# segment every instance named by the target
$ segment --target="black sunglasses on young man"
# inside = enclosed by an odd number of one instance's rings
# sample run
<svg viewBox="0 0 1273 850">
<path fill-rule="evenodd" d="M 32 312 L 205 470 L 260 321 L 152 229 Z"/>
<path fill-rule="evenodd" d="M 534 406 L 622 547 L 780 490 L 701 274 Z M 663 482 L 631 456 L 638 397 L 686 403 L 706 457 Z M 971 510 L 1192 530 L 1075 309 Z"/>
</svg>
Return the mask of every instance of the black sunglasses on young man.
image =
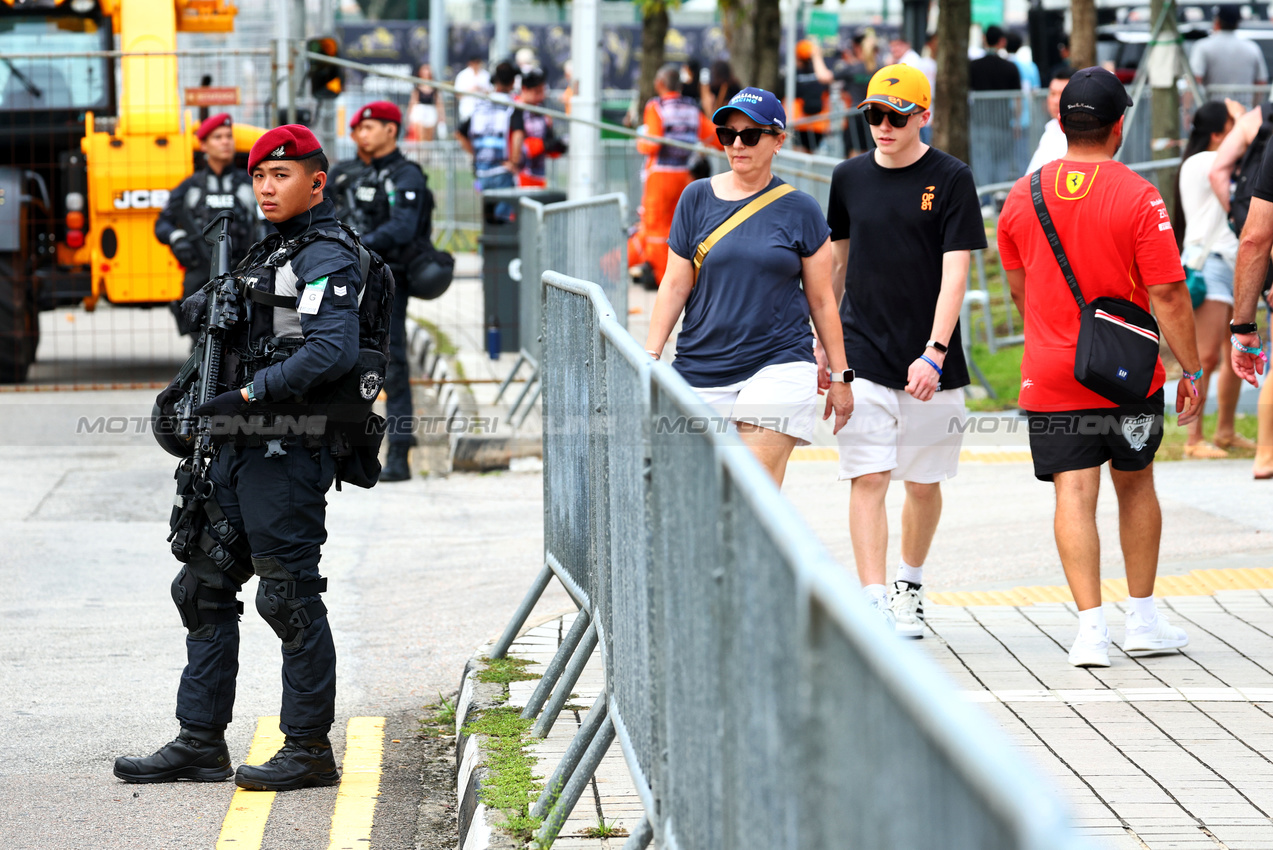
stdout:
<svg viewBox="0 0 1273 850">
<path fill-rule="evenodd" d="M 887 116 L 892 127 L 901 129 L 906 126 L 911 116 L 910 114 L 903 114 L 890 110 L 868 107 L 863 112 L 868 123 L 872 126 L 880 126 Z"/>
<path fill-rule="evenodd" d="M 756 146 L 759 142 L 762 135 L 780 135 L 779 131 L 773 129 L 753 127 L 739 131 L 726 127 L 716 127 L 716 134 L 721 144 L 726 147 L 733 145 L 735 139 L 741 137 L 743 144 L 748 147 Z"/>
</svg>

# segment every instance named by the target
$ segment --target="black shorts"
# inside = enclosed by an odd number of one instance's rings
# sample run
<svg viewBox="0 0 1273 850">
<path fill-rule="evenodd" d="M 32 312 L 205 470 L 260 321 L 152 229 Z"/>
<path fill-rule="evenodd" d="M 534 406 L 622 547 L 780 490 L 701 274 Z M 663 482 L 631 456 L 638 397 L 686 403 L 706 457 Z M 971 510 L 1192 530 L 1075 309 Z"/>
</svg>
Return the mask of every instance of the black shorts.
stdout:
<svg viewBox="0 0 1273 850">
<path fill-rule="evenodd" d="M 1152 462 L 1163 437 L 1164 411 L 1164 394 L 1161 388 L 1142 403 L 1111 408 L 1050 412 L 1028 412 L 1029 438 L 1036 478 L 1051 482 L 1055 473 L 1098 467 L 1109 461 L 1114 469 L 1125 471 L 1141 471 Z"/>
</svg>

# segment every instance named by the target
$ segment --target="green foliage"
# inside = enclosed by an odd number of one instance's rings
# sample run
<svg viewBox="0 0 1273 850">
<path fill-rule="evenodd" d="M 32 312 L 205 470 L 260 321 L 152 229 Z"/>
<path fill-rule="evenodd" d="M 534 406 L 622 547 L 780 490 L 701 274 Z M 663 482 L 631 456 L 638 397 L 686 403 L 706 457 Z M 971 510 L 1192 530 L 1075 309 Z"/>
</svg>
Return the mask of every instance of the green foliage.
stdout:
<svg viewBox="0 0 1273 850">
<path fill-rule="evenodd" d="M 499 811 L 504 815 L 503 829 L 520 841 L 527 842 L 539 828 L 541 820 L 529 814 L 531 797 L 541 789 L 534 774 L 535 759 L 531 752 L 530 730 L 534 720 L 520 718 L 520 711 L 515 708 L 494 708 L 482 712 L 465 725 L 465 733 L 485 736 L 486 765 L 489 771 L 479 790 L 480 799 L 489 807 Z"/>
<path fill-rule="evenodd" d="M 446 333 L 434 322 L 421 318 L 414 318 L 415 322 L 429 333 L 433 340 L 437 353 L 443 356 L 452 356 L 458 353 L 458 348 Z"/>
<path fill-rule="evenodd" d="M 582 831 L 582 835 L 587 838 L 602 839 L 625 837 L 629 834 L 627 830 L 614 824 L 607 824 L 604 819 L 599 818 L 597 826 L 588 828 Z"/>
<path fill-rule="evenodd" d="M 997 398 L 967 398 L 967 405 L 970 410 L 979 411 L 1007 410 L 1017 407 L 1021 379 L 1020 374 L 1023 347 L 1019 345 L 999 348 L 994 355 L 990 354 L 987 345 L 977 344 L 971 347 L 973 361 L 985 376 Z M 973 386 L 980 386 L 974 377 Z"/>
<path fill-rule="evenodd" d="M 533 662 L 528 660 L 514 657 L 497 659 L 483 658 L 487 668 L 478 673 L 477 679 L 482 682 L 508 685 L 509 682 L 539 679 L 539 675 L 528 673 L 525 668 Z"/>
<path fill-rule="evenodd" d="M 453 736 L 455 731 L 456 711 L 456 705 L 454 700 L 449 700 L 439 692 L 438 702 L 425 707 L 426 715 L 419 720 L 418 736 L 437 738 Z"/>
</svg>

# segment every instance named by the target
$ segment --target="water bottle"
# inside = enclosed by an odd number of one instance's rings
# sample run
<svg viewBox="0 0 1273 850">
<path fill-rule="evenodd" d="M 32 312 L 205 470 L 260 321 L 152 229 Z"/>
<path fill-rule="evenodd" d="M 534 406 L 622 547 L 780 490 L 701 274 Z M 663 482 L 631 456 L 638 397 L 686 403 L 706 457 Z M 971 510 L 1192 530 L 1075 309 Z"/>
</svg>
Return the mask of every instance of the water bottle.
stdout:
<svg viewBox="0 0 1273 850">
<path fill-rule="evenodd" d="M 486 332 L 486 344 L 487 352 L 491 360 L 499 360 L 501 349 L 501 341 L 499 324 L 497 319 L 492 318 L 488 324 Z"/>
</svg>

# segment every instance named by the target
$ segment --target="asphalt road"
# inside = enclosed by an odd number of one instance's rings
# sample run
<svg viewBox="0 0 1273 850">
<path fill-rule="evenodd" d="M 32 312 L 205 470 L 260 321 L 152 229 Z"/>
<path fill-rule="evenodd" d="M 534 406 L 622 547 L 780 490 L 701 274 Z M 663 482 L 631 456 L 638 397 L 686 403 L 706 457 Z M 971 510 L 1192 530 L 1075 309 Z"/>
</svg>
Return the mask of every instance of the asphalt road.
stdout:
<svg viewBox="0 0 1273 850">
<path fill-rule="evenodd" d="M 0 846 L 7 848 L 190 848 L 215 846 L 234 791 L 233 783 L 126 786 L 110 774 L 116 755 L 149 753 L 175 736 L 174 699 L 184 656 L 183 630 L 168 587 L 178 568 L 165 543 L 174 464 L 136 424 L 148 411 L 153 391 L 0 393 L 0 757 Z M 332 734 L 338 758 L 343 757 L 345 721 L 354 716 L 386 717 L 385 764 L 371 845 L 379 850 L 414 847 L 420 783 L 412 738 L 421 707 L 456 688 L 464 662 L 476 647 L 499 631 L 539 568 L 542 549 L 540 476 L 507 473 L 426 479 L 329 494 L 329 539 L 321 566 L 332 588 L 326 595 L 339 659 L 337 725 Z M 243 761 L 260 717 L 279 713 L 279 641 L 252 608 L 253 585 L 246 589 L 236 719 L 227 732 L 232 758 Z M 337 788 L 280 793 L 272 809 L 262 847 L 326 848 Z M 566 609 L 566 595 L 555 590 L 540 610 Z"/>
</svg>

